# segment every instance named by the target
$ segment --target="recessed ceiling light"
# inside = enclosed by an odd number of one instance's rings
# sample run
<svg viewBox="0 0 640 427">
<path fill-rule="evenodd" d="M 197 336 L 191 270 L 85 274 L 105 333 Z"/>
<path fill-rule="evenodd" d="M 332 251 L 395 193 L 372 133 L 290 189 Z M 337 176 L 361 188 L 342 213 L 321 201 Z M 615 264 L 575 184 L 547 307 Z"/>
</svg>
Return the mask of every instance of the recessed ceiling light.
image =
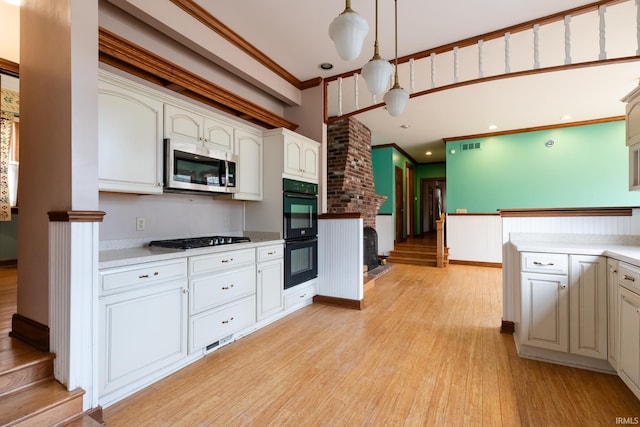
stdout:
<svg viewBox="0 0 640 427">
<path fill-rule="evenodd" d="M 324 63 L 320 63 L 318 67 L 323 70 L 331 70 L 333 68 L 333 64 L 326 62 Z"/>
<path fill-rule="evenodd" d="M 490 125 L 488 129 L 490 130 L 494 130 L 498 128 L 497 125 L 493 124 L 491 125 Z"/>
<path fill-rule="evenodd" d="M 428 156 L 431 156 L 432 154 L 432 152 L 431 151 L 427 151 L 425 154 Z"/>
<path fill-rule="evenodd" d="M 410 125 L 408 124 L 402 124 L 400 127 L 404 129 L 406 129 L 410 128 Z"/>
<path fill-rule="evenodd" d="M 568 115 L 563 115 L 560 119 L 560 120 L 564 121 L 572 119 L 572 116 Z"/>
</svg>

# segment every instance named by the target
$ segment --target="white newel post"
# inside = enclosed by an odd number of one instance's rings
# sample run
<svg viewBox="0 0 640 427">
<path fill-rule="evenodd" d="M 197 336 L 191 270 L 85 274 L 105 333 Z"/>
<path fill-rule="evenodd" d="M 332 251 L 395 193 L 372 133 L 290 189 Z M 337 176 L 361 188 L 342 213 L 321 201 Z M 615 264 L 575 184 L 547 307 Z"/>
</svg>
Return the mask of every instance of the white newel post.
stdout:
<svg viewBox="0 0 640 427">
<path fill-rule="evenodd" d="M 69 389 L 84 388 L 83 410 L 87 410 L 98 406 L 97 382 L 98 330 L 97 332 L 98 270 L 99 224 L 102 220 L 103 212 L 51 212 L 49 226 L 49 307 L 50 351 L 56 354 L 54 361 L 54 377 Z"/>
</svg>

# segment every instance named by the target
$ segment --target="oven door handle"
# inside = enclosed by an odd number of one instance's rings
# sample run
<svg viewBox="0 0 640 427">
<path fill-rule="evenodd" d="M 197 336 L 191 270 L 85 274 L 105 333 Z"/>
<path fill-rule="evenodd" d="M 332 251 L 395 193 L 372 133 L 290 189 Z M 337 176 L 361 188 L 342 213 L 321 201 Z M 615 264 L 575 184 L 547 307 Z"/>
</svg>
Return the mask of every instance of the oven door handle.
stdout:
<svg viewBox="0 0 640 427">
<path fill-rule="evenodd" d="M 306 244 L 316 242 L 318 240 L 316 236 L 312 236 L 314 237 L 307 237 L 291 239 L 285 239 L 285 246 L 293 246 L 302 244 Z"/>
<path fill-rule="evenodd" d="M 317 199 L 317 195 L 300 193 L 285 192 L 284 195 L 286 197 L 302 199 L 306 199 L 310 200 Z"/>
</svg>

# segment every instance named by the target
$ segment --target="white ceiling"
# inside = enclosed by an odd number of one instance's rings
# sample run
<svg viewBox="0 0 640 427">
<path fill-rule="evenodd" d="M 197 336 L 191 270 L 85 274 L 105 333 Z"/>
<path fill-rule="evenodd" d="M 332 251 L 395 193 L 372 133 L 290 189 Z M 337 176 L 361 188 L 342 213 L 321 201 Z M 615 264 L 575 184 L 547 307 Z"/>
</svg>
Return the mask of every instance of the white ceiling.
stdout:
<svg viewBox="0 0 640 427">
<path fill-rule="evenodd" d="M 382 107 L 356 117 L 372 130 L 373 145 L 394 143 L 401 147 L 418 162 L 443 161 L 445 150 L 441 138 L 487 133 L 489 124 L 495 124 L 500 131 L 556 124 L 563 115 L 571 115 L 571 122 L 624 115 L 624 106 L 619 100 L 634 87 L 640 74 L 640 63 L 632 63 L 596 67 L 501 80 L 458 88 L 411 99 L 404 113 L 398 118 L 390 117 Z M 319 76 L 328 77 L 360 68 L 370 59 L 373 50 L 375 15 L 375 0 L 352 0 L 352 8 L 368 20 L 370 29 L 359 59 L 347 63 L 339 58 L 328 35 L 328 25 L 345 7 L 344 1 L 245 0 L 238 2 L 211 0 L 197 0 L 198 4 L 302 81 Z M 421 0 L 399 0 L 398 5 L 398 54 L 402 56 L 440 46 L 591 3 L 583 0 L 451 0 L 444 2 L 428 2 Z M 393 58 L 394 29 L 393 25 L 394 1 L 379 0 L 379 35 L 381 55 L 388 60 Z M 331 71 L 322 71 L 317 66 L 324 61 L 335 65 Z M 401 129 L 400 124 L 410 124 L 410 129 Z M 434 152 L 430 158 L 424 154 L 427 150 Z"/>
</svg>

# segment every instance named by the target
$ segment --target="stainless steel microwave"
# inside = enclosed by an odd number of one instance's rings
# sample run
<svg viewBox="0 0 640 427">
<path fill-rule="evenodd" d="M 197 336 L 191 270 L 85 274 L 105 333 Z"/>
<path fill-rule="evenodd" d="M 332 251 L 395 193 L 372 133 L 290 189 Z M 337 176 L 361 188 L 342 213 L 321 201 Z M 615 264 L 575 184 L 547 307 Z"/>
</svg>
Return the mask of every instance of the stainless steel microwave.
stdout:
<svg viewBox="0 0 640 427">
<path fill-rule="evenodd" d="M 213 150 L 187 142 L 171 139 L 164 139 L 164 146 L 164 188 L 168 191 L 188 191 L 218 193 L 232 193 L 238 191 L 236 184 L 237 156 L 226 152 Z"/>
</svg>

